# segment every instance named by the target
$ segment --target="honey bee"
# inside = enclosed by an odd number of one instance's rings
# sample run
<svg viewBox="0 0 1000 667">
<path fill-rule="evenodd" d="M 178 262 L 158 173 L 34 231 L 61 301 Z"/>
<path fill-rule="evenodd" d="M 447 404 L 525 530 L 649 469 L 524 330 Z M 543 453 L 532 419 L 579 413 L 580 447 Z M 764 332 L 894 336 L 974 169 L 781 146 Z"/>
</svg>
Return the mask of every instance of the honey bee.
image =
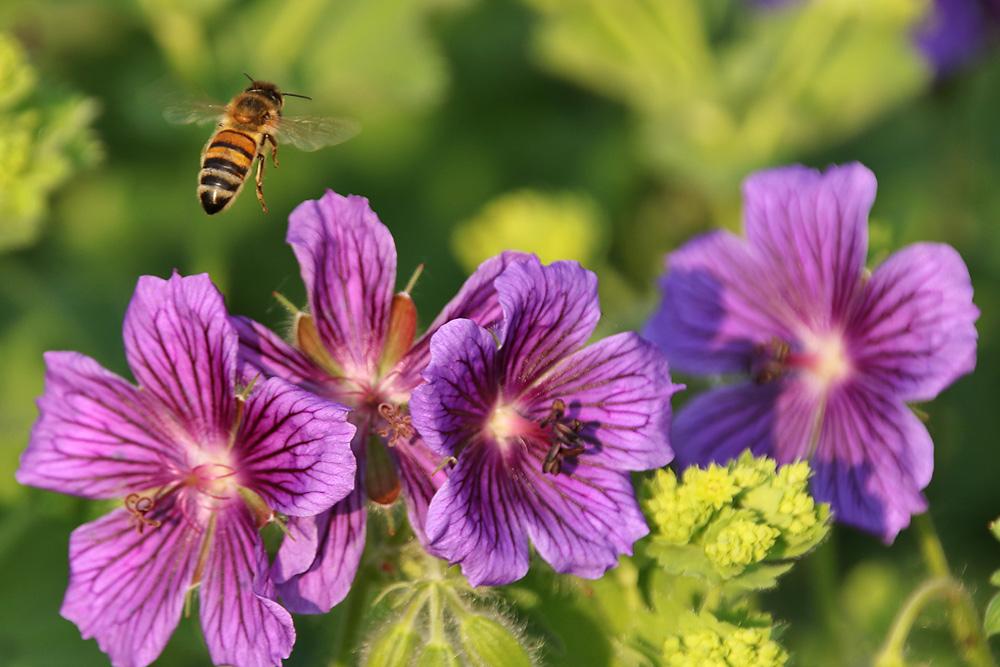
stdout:
<svg viewBox="0 0 1000 667">
<path fill-rule="evenodd" d="M 181 123 L 217 121 L 215 130 L 202 152 L 197 194 L 204 210 L 210 215 L 224 210 L 230 206 L 242 190 L 254 160 L 258 160 L 255 179 L 257 195 L 263 209 L 267 211 L 262 190 L 262 180 L 266 154 L 268 147 L 274 167 L 278 167 L 276 156 L 279 135 L 302 150 L 310 151 L 345 141 L 360 132 L 360 123 L 349 118 L 283 117 L 281 113 L 286 96 L 311 99 L 303 95 L 280 92 L 275 84 L 255 79 L 244 73 L 252 83 L 224 106 L 212 104 L 170 107 L 164 114 L 170 122 Z"/>
</svg>

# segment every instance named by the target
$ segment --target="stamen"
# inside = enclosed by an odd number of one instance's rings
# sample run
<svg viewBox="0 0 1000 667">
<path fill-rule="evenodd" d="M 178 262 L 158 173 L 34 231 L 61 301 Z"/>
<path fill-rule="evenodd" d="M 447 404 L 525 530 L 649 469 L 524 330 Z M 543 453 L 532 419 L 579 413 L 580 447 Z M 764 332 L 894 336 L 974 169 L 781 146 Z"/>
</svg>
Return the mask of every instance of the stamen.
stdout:
<svg viewBox="0 0 1000 667">
<path fill-rule="evenodd" d="M 789 344 L 774 337 L 770 342 L 755 347 L 751 358 L 749 371 L 752 379 L 758 385 L 762 385 L 780 378 L 786 374 L 788 369 L 788 359 L 791 349 Z"/>
<path fill-rule="evenodd" d="M 539 422 L 542 428 L 551 428 L 552 444 L 545 457 L 542 467 L 543 473 L 558 475 L 561 471 L 563 459 L 567 457 L 576 457 L 585 452 L 585 446 L 580 437 L 584 424 L 577 419 L 565 420 L 565 402 L 561 399 L 555 399 L 549 414 Z"/>
<path fill-rule="evenodd" d="M 155 503 L 154 499 L 134 493 L 125 498 L 125 508 L 130 512 L 131 516 L 129 522 L 130 527 L 134 523 L 139 534 L 142 534 L 145 527 L 155 528 L 161 525 L 160 521 L 149 519 L 146 515 L 155 507 Z"/>
<path fill-rule="evenodd" d="M 401 441 L 409 443 L 413 438 L 415 434 L 408 414 L 404 414 L 398 404 L 381 403 L 378 407 L 378 412 L 386 422 L 386 426 L 375 430 L 378 434 L 387 439 L 388 447 L 394 447 Z"/>
<path fill-rule="evenodd" d="M 414 288 L 415 285 L 424 268 L 424 264 L 419 264 L 416 268 L 409 281 L 405 287 L 403 291 L 404 294 L 410 294 Z"/>
</svg>

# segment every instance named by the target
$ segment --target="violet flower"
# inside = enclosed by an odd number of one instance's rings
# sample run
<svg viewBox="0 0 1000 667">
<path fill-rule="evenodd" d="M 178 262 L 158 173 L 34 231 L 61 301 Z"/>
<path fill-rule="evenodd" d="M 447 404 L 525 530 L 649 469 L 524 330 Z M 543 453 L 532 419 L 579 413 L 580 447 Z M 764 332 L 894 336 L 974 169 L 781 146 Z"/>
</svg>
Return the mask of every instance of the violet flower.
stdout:
<svg viewBox="0 0 1000 667">
<path fill-rule="evenodd" d="M 978 314 L 967 268 L 956 250 L 944 244 L 918 243 L 898 251 L 871 272 L 866 272 L 867 217 L 877 189 L 873 173 L 858 163 L 819 172 L 798 165 L 755 173 L 744 184 L 746 240 L 721 229 L 692 240 L 667 257 L 668 273 L 662 281 L 663 303 L 643 332 L 665 350 L 674 367 L 696 374 L 743 374 L 745 380 L 709 391 L 693 399 L 678 415 L 671 432 L 679 463 L 686 465 L 734 459 L 746 448 L 776 458 L 780 464 L 807 458 L 816 472 L 811 482 L 817 500 L 830 503 L 838 520 L 879 535 L 888 542 L 928 505 L 921 492 L 932 476 L 933 446 L 926 428 L 906 403 L 928 401 L 961 376 L 974 370 Z"/>
<path fill-rule="evenodd" d="M 381 505 L 391 505 L 402 492 L 414 532 L 427 545 L 423 529 L 426 506 L 447 475 L 438 469 L 441 460 L 413 433 L 406 405 L 429 359 L 428 338 L 443 323 L 459 316 L 490 324 L 501 316 L 492 281 L 511 260 L 524 255 L 510 251 L 484 262 L 422 336 L 414 342 L 416 311 L 407 293 L 393 294 L 396 277 L 396 252 L 391 234 L 370 208 L 367 199 L 327 192 L 321 200 L 304 202 L 291 214 L 287 240 L 296 253 L 307 292 L 310 314 L 297 313 L 292 345 L 251 319 L 236 319 L 241 339 L 241 360 L 254 371 L 280 377 L 353 408 L 351 419 L 359 427 L 352 446 L 359 462 L 354 491 L 333 509 L 316 517 L 290 519 L 289 530 L 295 540 L 285 540 L 275 562 L 275 577 L 285 606 L 300 613 L 326 612 L 347 595 L 357 570 L 366 537 L 366 497 Z"/>
<path fill-rule="evenodd" d="M 649 531 L 636 501 L 629 471 L 663 467 L 673 456 L 668 443 L 671 395 L 679 388 L 671 383 L 666 358 L 653 346 L 629 331 L 584 347 L 600 317 L 596 275 L 567 260 L 544 267 L 535 258 L 510 264 L 495 282 L 504 319 L 492 330 L 465 319 L 444 324 L 431 340 L 431 362 L 423 374 L 428 383 L 415 388 L 411 401 L 412 422 L 429 446 L 442 456 L 456 457 L 457 462 L 430 504 L 425 531 L 432 547 L 451 563 L 459 563 L 472 586 L 506 584 L 522 577 L 529 568 L 529 538 L 538 553 L 558 571 L 597 579 Z"/>
<path fill-rule="evenodd" d="M 926 18 L 917 29 L 914 35 L 915 43 L 939 75 L 947 75 L 971 63 L 996 43 L 1000 20 L 1000 0 L 934 0 Z"/>
<path fill-rule="evenodd" d="M 79 627 L 84 638 L 94 637 L 115 666 L 141 667 L 154 661 L 167 643 L 193 590 L 198 590 L 203 632 L 213 662 L 237 667 L 275 665 L 290 654 L 295 635 L 290 615 L 277 602 L 258 528 L 273 519 L 275 511 L 300 518 L 326 510 L 351 490 L 356 465 L 348 445 L 355 429 L 346 419 L 347 410 L 278 379 L 263 380 L 243 393 L 235 387 L 237 337 L 226 312 L 223 299 L 206 275 L 182 277 L 175 273 L 168 281 L 146 275 L 139 280 L 124 322 L 126 355 L 139 389 L 79 352 L 48 352 L 45 391 L 38 401 L 40 414 L 16 475 L 20 483 L 95 499 L 124 498 L 124 506 L 73 531 L 70 543 L 70 583 L 60 613 Z"/>
<path fill-rule="evenodd" d="M 913 42 L 939 77 L 948 75 L 973 62 L 996 43 L 1000 25 L 1000 0 L 932 0 L 926 16 L 916 28 L 913 34 Z M 771 9 L 793 4 L 804 0 L 750 0 L 751 4 Z"/>
</svg>

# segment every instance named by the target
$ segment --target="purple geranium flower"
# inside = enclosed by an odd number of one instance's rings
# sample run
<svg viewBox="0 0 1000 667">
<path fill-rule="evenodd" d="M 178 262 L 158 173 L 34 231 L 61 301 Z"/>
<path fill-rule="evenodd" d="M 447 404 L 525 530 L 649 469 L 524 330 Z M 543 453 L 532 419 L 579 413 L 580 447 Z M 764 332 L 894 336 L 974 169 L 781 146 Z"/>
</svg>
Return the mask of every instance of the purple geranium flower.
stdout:
<svg viewBox="0 0 1000 667">
<path fill-rule="evenodd" d="M 858 163 L 819 172 L 798 166 L 762 171 L 748 178 L 744 186 L 746 241 L 727 231 L 714 231 L 691 241 L 667 257 L 669 271 L 662 283 L 664 301 L 644 332 L 664 349 L 675 367 L 696 374 L 744 373 L 748 379 L 698 395 L 675 419 L 672 436 L 679 463 L 688 464 L 730 460 L 746 448 L 775 457 L 781 463 L 808 458 L 815 471 L 812 488 L 818 500 L 831 503 L 838 519 L 879 535 L 888 542 L 928 505 L 921 492 L 930 480 L 933 466 L 932 443 L 926 428 L 906 404 L 929 400 L 975 366 L 978 310 L 973 304 L 969 273 L 959 254 L 948 245 L 919 243 L 896 252 L 870 274 L 865 270 L 868 214 L 876 193 L 874 174 Z"/>
<path fill-rule="evenodd" d="M 629 472 L 667 465 L 673 456 L 668 440 L 671 395 L 679 388 L 671 383 L 666 358 L 653 346 L 629 331 L 584 347 L 600 316 L 596 275 L 573 262 L 557 262 L 545 267 L 533 256 L 526 261 L 513 263 L 494 281 L 504 317 L 492 330 L 465 319 L 443 325 L 431 340 L 431 362 L 423 374 L 428 382 L 414 390 L 411 402 L 413 424 L 436 453 L 458 459 L 428 508 L 426 531 L 433 549 L 453 563 L 459 562 L 471 585 L 501 585 L 522 577 L 528 570 L 528 539 L 555 570 L 595 579 L 617 563 L 648 530 L 635 498 Z"/>
<path fill-rule="evenodd" d="M 918 28 L 914 37 L 917 45 L 939 75 L 948 74 L 970 63 L 996 42 L 997 34 L 1000 23 L 1000 0 L 934 0 L 927 17 Z"/>
<path fill-rule="evenodd" d="M 913 38 L 915 44 L 939 76 L 947 75 L 972 62 L 996 42 L 1000 21 L 1000 0 L 932 0 L 926 17 L 916 28 Z M 803 0 L 751 0 L 752 4 L 769 8 L 791 5 Z"/>
<path fill-rule="evenodd" d="M 197 586 L 204 634 L 213 662 L 241 667 L 275 665 L 290 654 L 295 635 L 290 614 L 277 603 L 259 530 L 276 512 L 299 517 L 324 511 L 351 491 L 356 464 L 348 446 L 355 429 L 346 419 L 347 410 L 278 379 L 264 380 L 242 394 L 235 387 L 237 337 L 226 312 L 222 297 L 206 275 L 183 277 L 176 274 L 168 280 L 141 277 L 124 322 L 125 354 L 140 385 L 139 389 L 84 355 L 72 352 L 48 352 L 45 391 L 38 401 L 40 414 L 16 477 L 22 483 L 90 498 L 123 498 L 125 506 L 73 531 L 70 544 L 70 583 L 60 613 L 79 626 L 84 638 L 94 637 L 113 664 L 123 667 L 146 666 L 157 658 L 178 623 L 186 599 Z"/>
<path fill-rule="evenodd" d="M 282 378 L 354 408 L 351 418 L 358 427 L 353 447 L 359 462 L 354 492 L 332 510 L 316 517 L 291 519 L 288 526 L 294 540 L 285 540 L 276 560 L 275 577 L 284 603 L 293 611 L 305 613 L 326 612 L 345 597 L 354 578 L 365 543 L 366 498 L 388 506 L 403 492 L 412 527 L 425 545 L 424 516 L 430 499 L 446 477 L 437 458 L 412 431 L 406 406 L 412 389 L 421 382 L 420 372 L 429 362 L 428 338 L 441 324 L 459 316 L 490 324 L 501 316 L 492 281 L 511 260 L 525 255 L 509 251 L 484 263 L 422 336 L 414 342 L 416 311 L 407 293 L 392 295 L 396 277 L 396 252 L 391 234 L 370 208 L 367 199 L 328 192 L 321 200 L 304 202 L 291 214 L 287 239 L 298 256 L 311 314 L 297 313 L 293 346 L 253 320 L 237 319 L 241 340 L 241 359 L 252 369 Z"/>
</svg>

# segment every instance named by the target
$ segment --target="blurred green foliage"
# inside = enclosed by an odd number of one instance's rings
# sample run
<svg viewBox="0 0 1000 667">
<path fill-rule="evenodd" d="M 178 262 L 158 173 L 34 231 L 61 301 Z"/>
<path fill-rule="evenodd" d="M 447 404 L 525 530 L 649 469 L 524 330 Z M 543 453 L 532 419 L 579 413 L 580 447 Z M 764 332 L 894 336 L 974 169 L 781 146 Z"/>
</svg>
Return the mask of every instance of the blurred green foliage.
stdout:
<svg viewBox="0 0 1000 667">
<path fill-rule="evenodd" d="M 569 217 L 594 217 L 596 228 L 567 226 L 553 237 L 552 208 L 518 209 L 539 228 L 527 241 L 591 257 L 601 278 L 602 333 L 638 327 L 651 310 L 663 255 L 692 234 L 716 225 L 739 227 L 739 180 L 753 169 L 797 160 L 814 166 L 859 159 L 874 170 L 880 183 L 872 230 L 872 258 L 919 239 L 949 242 L 967 258 L 981 310 L 979 369 L 925 409 L 936 446 L 936 474 L 926 493 L 949 558 L 985 607 L 1000 548 L 986 530 L 1000 503 L 995 442 L 1000 419 L 992 404 L 1000 384 L 1000 193 L 1000 58 L 995 54 L 949 80 L 935 82 L 908 39 L 927 6 L 918 0 L 820 0 L 762 12 L 739 0 L 526 0 L 520 3 L 477 0 L 8 0 L 0 6 L 0 111 L 6 148 L 0 161 L 0 586 L 0 661 L 20 667 L 107 664 L 104 656 L 57 613 L 66 582 L 66 546 L 71 529 L 95 515 L 93 504 L 17 486 L 12 476 L 36 414 L 33 399 L 42 392 L 44 350 L 75 349 L 128 376 L 121 341 L 121 320 L 138 275 L 209 272 L 224 293 L 231 311 L 277 326 L 285 312 L 269 295 L 276 290 L 304 303 L 297 265 L 284 240 L 288 212 L 327 189 L 365 195 L 396 238 L 403 281 L 425 264 L 415 295 L 426 321 L 460 286 L 468 260 L 451 255 L 453 232 L 514 192 L 569 193 L 587 203 Z M 799 665 L 863 664 L 875 652 L 897 608 L 923 574 L 915 537 L 904 532 L 892 547 L 838 526 L 830 538 L 762 598 L 772 618 L 787 621 L 780 641 Z M 314 99 L 288 101 L 288 114 L 351 115 L 364 122 L 363 133 L 343 145 L 309 154 L 282 146 L 281 167 L 266 172 L 267 215 L 247 193 L 221 216 L 206 217 L 195 196 L 198 157 L 210 129 L 166 124 L 162 109 L 183 100 L 225 101 L 244 87 L 243 71 Z M 603 615 L 592 602 L 596 589 L 628 596 L 640 571 L 624 565 L 597 584 L 535 570 L 523 581 L 499 591 L 513 603 L 512 613 L 542 640 L 541 659 L 551 664 L 611 664 L 625 619 Z M 357 618 L 376 594 L 361 586 L 329 616 L 296 618 L 300 639 L 288 665 L 349 664 L 363 636 Z M 954 655 L 943 614 L 930 611 L 910 640 L 922 660 L 953 665 Z M 206 655 L 195 621 L 184 619 L 158 665 L 203 663 Z"/>
</svg>

